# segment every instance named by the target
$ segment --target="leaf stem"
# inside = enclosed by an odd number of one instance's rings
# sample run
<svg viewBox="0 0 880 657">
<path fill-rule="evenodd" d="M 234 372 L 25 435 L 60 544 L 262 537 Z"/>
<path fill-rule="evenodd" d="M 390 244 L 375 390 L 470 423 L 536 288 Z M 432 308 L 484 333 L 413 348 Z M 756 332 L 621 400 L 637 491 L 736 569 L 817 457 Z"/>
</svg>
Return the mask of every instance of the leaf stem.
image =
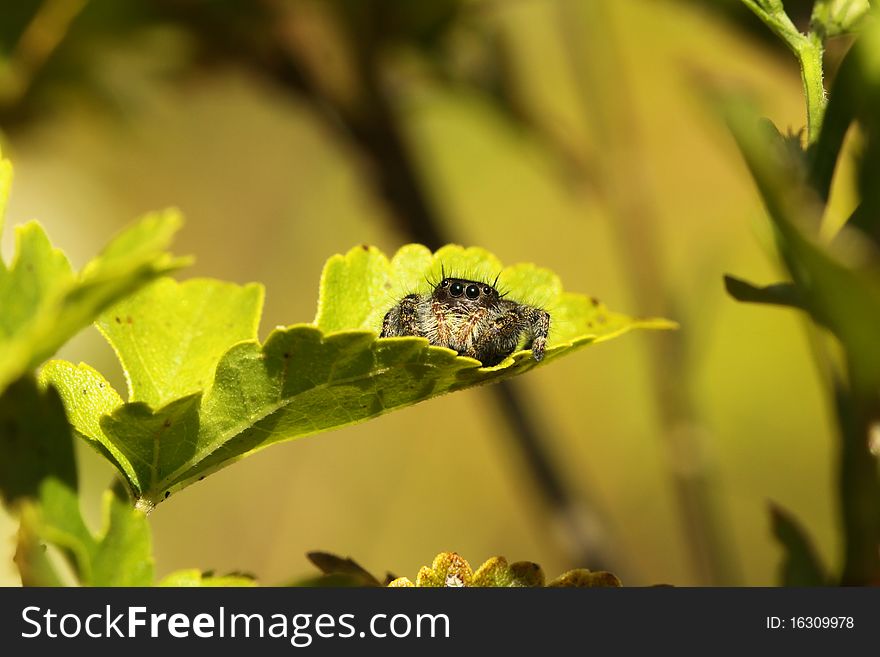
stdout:
<svg viewBox="0 0 880 657">
<path fill-rule="evenodd" d="M 822 39 L 817 33 L 811 32 L 796 52 L 800 64 L 806 104 L 807 118 L 807 147 L 815 144 L 819 139 L 827 101 L 823 81 L 823 60 L 824 48 Z"/>
<path fill-rule="evenodd" d="M 823 83 L 823 67 L 824 41 L 828 32 L 827 27 L 832 15 L 829 0 L 817 0 L 813 8 L 810 31 L 806 34 L 799 31 L 785 12 L 780 0 L 742 0 L 743 4 L 747 7 L 771 29 L 789 48 L 795 55 L 799 62 L 806 103 L 807 147 L 818 141 L 826 105 L 826 96 Z"/>
</svg>

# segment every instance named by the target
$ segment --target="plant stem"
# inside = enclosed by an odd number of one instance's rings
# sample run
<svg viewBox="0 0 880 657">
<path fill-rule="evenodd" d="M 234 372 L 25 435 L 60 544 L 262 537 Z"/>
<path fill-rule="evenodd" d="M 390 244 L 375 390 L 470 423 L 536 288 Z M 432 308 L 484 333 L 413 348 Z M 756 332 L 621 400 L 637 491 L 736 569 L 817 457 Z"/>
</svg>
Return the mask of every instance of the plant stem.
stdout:
<svg viewBox="0 0 880 657">
<path fill-rule="evenodd" d="M 830 6 L 827 0 L 817 0 L 812 13 L 810 33 L 804 34 L 799 31 L 785 12 L 779 0 L 741 0 L 744 4 L 770 28 L 789 48 L 796 56 L 800 66 L 806 104 L 807 148 L 815 143 L 819 137 L 826 104 L 826 98 L 823 82 L 823 68 L 824 40 L 827 24 L 830 19 Z"/>
<path fill-rule="evenodd" d="M 807 147 L 817 143 L 820 134 L 826 106 L 826 95 L 823 82 L 823 60 L 824 48 L 821 38 L 812 31 L 805 40 L 798 47 L 796 54 L 800 64 L 806 104 L 807 116 Z"/>
</svg>

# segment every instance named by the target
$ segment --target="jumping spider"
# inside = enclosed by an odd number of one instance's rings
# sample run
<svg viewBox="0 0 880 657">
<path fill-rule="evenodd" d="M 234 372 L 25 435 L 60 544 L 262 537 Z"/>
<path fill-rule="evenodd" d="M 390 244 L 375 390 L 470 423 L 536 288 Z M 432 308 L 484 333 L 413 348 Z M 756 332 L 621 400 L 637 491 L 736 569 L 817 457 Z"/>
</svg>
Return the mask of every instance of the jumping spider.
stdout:
<svg viewBox="0 0 880 657">
<path fill-rule="evenodd" d="M 444 277 L 429 294 L 408 294 L 385 314 L 380 337 L 415 336 L 427 338 L 430 344 L 450 348 L 462 355 L 478 359 L 485 366 L 496 365 L 509 355 L 522 343 L 524 349 L 531 349 L 535 361 L 543 360 L 551 316 L 543 310 L 504 298 L 493 284 L 460 278 Z"/>
</svg>

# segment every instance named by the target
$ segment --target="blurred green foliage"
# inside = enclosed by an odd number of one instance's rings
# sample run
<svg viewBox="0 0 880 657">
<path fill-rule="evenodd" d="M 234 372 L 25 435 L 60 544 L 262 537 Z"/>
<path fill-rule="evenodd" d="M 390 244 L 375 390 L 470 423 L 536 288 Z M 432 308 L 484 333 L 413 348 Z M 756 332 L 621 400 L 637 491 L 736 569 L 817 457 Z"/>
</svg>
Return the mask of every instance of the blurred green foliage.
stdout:
<svg viewBox="0 0 880 657">
<path fill-rule="evenodd" d="M 880 357 L 876 349 L 876 337 L 880 332 L 880 260 L 875 246 L 866 248 L 855 261 L 850 254 L 836 254 L 812 235 L 821 224 L 844 133 L 852 121 L 860 125 L 865 141 L 859 163 L 858 231 L 871 236 L 880 221 L 880 204 L 876 203 L 880 128 L 880 16 L 859 14 L 860 22 L 850 22 L 836 17 L 835 10 L 845 10 L 838 2 L 816 2 L 811 29 L 820 36 L 858 27 L 859 35 L 842 64 L 828 111 L 830 118 L 813 138 L 809 139 L 802 156 L 804 167 L 790 157 L 792 152 L 773 132 L 760 130 L 755 116 L 745 106 L 728 99 L 725 109 L 732 130 L 773 222 L 776 246 L 792 280 L 788 302 L 807 311 L 816 323 L 834 333 L 844 352 L 840 359 L 826 354 L 839 426 L 839 502 L 845 547 L 839 578 L 843 584 L 880 584 L 880 481 L 873 438 L 880 415 Z M 820 582 L 813 559 L 796 555 L 807 551 L 806 540 L 790 530 L 778 532 L 789 552 L 785 583 Z M 739 299 L 780 304 L 779 285 L 760 290 L 756 288 L 731 290 Z M 778 529 L 785 528 L 778 513 L 775 518 Z M 822 74 L 804 69 L 804 77 Z"/>
</svg>

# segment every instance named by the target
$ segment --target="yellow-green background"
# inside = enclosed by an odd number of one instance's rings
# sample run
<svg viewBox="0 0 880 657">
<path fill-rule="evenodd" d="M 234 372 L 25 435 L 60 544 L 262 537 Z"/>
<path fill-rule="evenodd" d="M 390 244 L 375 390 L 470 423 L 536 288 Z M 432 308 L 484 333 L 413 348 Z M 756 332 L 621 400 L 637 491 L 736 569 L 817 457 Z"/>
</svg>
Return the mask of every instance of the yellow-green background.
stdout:
<svg viewBox="0 0 880 657">
<path fill-rule="evenodd" d="M 728 531 L 739 584 L 772 585 L 781 554 L 770 534 L 767 504 L 772 499 L 794 512 L 812 532 L 824 561 L 834 564 L 839 548 L 833 493 L 834 431 L 800 317 L 791 311 L 737 304 L 723 292 L 722 275 L 728 271 L 765 283 L 780 277 L 761 244 L 766 241 L 761 205 L 731 140 L 700 98 L 698 85 L 707 78 L 748 91 L 779 127 L 799 129 L 804 120 L 797 63 L 691 3 L 619 0 L 608 4 L 637 148 L 632 154 L 646 174 L 632 194 L 650 194 L 659 223 L 659 256 L 695 366 L 687 377 L 672 364 L 663 375 L 689 390 L 697 415 L 685 430 L 699 441 L 704 463 L 716 476 L 719 518 Z M 4 151 L 17 170 L 2 243 L 4 258 L 12 253 L 11 225 L 37 217 L 76 265 L 82 265 L 114 231 L 142 212 L 175 204 L 188 218 L 174 251 L 198 258 L 181 276 L 210 276 L 242 283 L 260 280 L 268 289 L 261 336 L 277 325 L 312 320 L 321 266 L 328 256 L 365 242 L 391 252 L 405 242 L 365 178 L 358 156 L 306 108 L 241 71 L 225 70 L 170 85 L 148 77 L 127 87 L 137 91 L 133 111 L 112 117 L 75 101 L 29 129 L 3 131 Z M 437 399 L 363 424 L 270 448 L 181 492 L 151 515 L 159 576 L 181 567 L 250 571 L 269 584 L 314 572 L 303 553 L 318 548 L 352 556 L 371 571 L 412 576 L 440 550 L 458 551 L 475 565 L 495 554 L 540 562 L 551 576 L 575 566 L 556 521 L 547 514 L 486 390 L 478 389 Z M 506 123 L 479 94 L 453 91 L 402 65 L 404 125 L 435 199 L 460 242 L 488 247 L 506 263 L 530 261 L 557 271 L 568 289 L 594 295 L 616 310 L 643 313 L 627 283 L 628 263 L 612 233 L 613 216 L 586 184 L 573 183 L 539 139 Z M 654 333 L 644 332 L 590 348 L 517 380 L 552 436 L 550 450 L 566 481 L 597 499 L 612 522 L 630 584 L 703 584 L 689 556 L 672 488 L 672 471 L 693 466 L 664 448 L 646 360 Z M 557 1 L 484 2 L 511 40 L 520 90 L 561 141 L 588 158 L 596 157 L 562 46 Z M 61 350 L 60 357 L 91 363 L 121 386 L 122 377 L 111 351 L 91 327 Z M 87 448 L 80 449 L 87 517 L 98 522 L 98 494 L 113 476 L 109 467 Z M 0 518 L 0 584 L 18 584 L 12 561 L 14 525 L 4 514 Z M 135 45 L 106 62 L 109 73 L 129 80 L 144 72 Z M 848 203 L 845 180 L 834 203 Z"/>
</svg>

